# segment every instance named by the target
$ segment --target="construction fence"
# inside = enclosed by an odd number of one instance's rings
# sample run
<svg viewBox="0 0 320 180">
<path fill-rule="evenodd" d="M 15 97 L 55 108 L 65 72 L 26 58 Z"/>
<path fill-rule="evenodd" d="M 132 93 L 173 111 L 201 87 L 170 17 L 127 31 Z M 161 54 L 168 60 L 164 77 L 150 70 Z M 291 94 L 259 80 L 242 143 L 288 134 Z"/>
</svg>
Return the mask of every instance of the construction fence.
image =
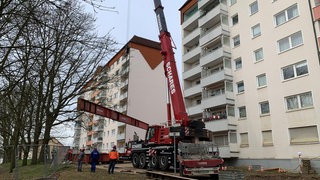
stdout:
<svg viewBox="0 0 320 180">
<path fill-rule="evenodd" d="M 0 162 L 6 163 L 10 164 L 14 158 L 15 164 L 11 178 L 16 180 L 28 178 L 29 179 L 44 179 L 54 177 L 56 172 L 70 163 L 68 159 L 68 152 L 71 148 L 69 146 L 47 145 L 22 145 L 14 146 L 10 145 L 8 146 L 4 146 L 0 151 Z M 30 174 L 34 177 L 24 177 L 24 166 L 30 166 L 35 172 Z M 36 161 L 32 161 L 34 155 L 36 157 Z M 22 165 L 24 161 L 25 165 Z M 33 163 L 36 162 L 36 165 Z"/>
</svg>

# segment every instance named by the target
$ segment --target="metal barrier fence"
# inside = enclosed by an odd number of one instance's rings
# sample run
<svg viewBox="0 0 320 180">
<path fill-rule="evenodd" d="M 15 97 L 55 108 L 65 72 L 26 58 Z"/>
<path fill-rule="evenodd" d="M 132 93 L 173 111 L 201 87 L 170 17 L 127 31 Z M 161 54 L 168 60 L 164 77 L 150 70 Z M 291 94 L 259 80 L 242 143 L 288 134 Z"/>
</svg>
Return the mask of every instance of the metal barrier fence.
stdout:
<svg viewBox="0 0 320 180">
<path fill-rule="evenodd" d="M 15 167 L 13 170 L 12 179 L 18 180 L 19 179 L 26 179 L 23 175 L 23 160 L 27 161 L 25 166 L 30 166 L 32 161 L 32 156 L 37 156 L 36 165 L 31 165 L 36 168 L 37 173 L 34 173 L 33 177 L 28 177 L 28 179 L 53 179 L 57 171 L 62 168 L 69 164 L 68 157 L 68 151 L 70 148 L 69 146 L 49 145 L 21 145 L 15 146 L 9 145 L 11 146 L 4 146 L 2 152 L 0 149 L 0 161 L 2 158 L 4 163 L 10 163 L 10 160 L 14 158 L 11 157 L 14 156 L 15 162 Z"/>
</svg>

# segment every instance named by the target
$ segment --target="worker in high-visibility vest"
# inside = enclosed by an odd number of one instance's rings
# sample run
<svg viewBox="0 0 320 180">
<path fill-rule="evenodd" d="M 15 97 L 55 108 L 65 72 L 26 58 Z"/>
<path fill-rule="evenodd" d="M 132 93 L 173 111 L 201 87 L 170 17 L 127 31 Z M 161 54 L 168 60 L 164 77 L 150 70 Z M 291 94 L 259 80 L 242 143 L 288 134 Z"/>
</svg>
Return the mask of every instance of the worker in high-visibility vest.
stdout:
<svg viewBox="0 0 320 180">
<path fill-rule="evenodd" d="M 119 154 L 117 150 L 116 151 L 116 147 L 115 145 L 110 153 L 109 151 L 109 159 L 110 157 L 109 164 L 108 172 L 109 174 L 111 173 L 113 174 L 114 173 L 114 169 L 116 164 L 119 159 Z"/>
</svg>

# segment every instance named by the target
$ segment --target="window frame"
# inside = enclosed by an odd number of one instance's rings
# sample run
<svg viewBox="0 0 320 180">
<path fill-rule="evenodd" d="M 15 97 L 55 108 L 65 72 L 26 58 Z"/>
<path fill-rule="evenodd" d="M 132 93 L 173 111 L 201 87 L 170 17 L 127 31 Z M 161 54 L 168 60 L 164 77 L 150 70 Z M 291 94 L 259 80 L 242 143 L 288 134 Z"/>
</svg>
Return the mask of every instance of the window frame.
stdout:
<svg viewBox="0 0 320 180">
<path fill-rule="evenodd" d="M 289 132 L 290 144 L 306 144 L 315 143 L 319 143 L 319 135 L 317 126 L 303 126 L 305 127 L 301 127 L 289 128 L 288 130 Z"/>
<path fill-rule="evenodd" d="M 261 35 L 261 28 L 260 23 L 257 24 L 251 27 L 251 32 L 252 38 L 255 38 Z M 260 29 L 258 30 L 260 31 L 256 34 L 254 33 L 256 28 Z"/>
<path fill-rule="evenodd" d="M 235 70 L 243 69 L 242 68 L 242 59 L 240 56 L 238 59 L 237 57 L 234 61 L 235 66 Z M 240 62 L 240 64 L 237 64 L 237 62 Z M 240 66 L 239 67 L 239 65 L 240 65 Z"/>
<path fill-rule="evenodd" d="M 296 4 L 294 4 L 285 9 L 281 11 L 274 15 L 274 21 L 275 27 L 281 26 L 282 24 L 286 24 L 285 23 L 294 19 L 300 15 L 299 12 L 298 5 Z M 288 16 L 288 10 L 294 8 L 294 6 L 297 12 L 296 16 L 293 16 L 293 17 L 289 19 Z M 281 16 L 278 16 L 282 14 L 284 14 L 284 20 L 285 21 L 281 22 L 278 23 L 278 22 L 277 18 Z"/>
<path fill-rule="evenodd" d="M 231 18 L 232 22 L 232 26 L 234 26 L 239 23 L 239 17 L 237 12 L 236 14 L 234 14 Z M 235 23 L 234 18 L 237 17 L 236 20 L 237 20 Z"/>
<path fill-rule="evenodd" d="M 243 93 L 244 93 L 245 89 L 244 88 L 244 81 L 240 81 L 236 83 L 237 87 L 237 92 L 238 94 Z M 242 86 L 238 86 L 241 85 L 242 84 Z M 242 89 L 239 88 L 242 87 Z"/>
<path fill-rule="evenodd" d="M 289 96 L 285 97 L 286 110 L 289 111 L 301 110 L 302 109 L 310 108 L 314 107 L 314 102 L 313 98 L 312 93 L 313 92 L 310 91 L 306 92 Z M 305 96 L 309 94 L 310 94 L 310 96 L 306 98 L 310 98 L 310 104 L 304 105 L 306 101 L 305 100 L 307 99 L 303 99 L 301 98 Z M 288 100 L 294 101 L 290 103 L 297 103 L 289 106 L 289 104 Z"/>
<path fill-rule="evenodd" d="M 239 118 L 240 119 L 246 119 L 247 118 L 246 107 L 247 106 L 240 106 L 239 108 L 238 106 Z M 244 110 L 243 112 L 241 111 Z"/>
<path fill-rule="evenodd" d="M 240 46 L 240 35 L 237 35 L 232 38 L 233 40 L 233 46 L 236 47 Z"/>
<path fill-rule="evenodd" d="M 262 116 L 271 114 L 270 113 L 270 106 L 269 101 L 262 101 L 264 102 L 259 102 L 259 107 L 261 117 Z M 266 104 L 267 104 L 268 108 L 267 112 L 264 112 L 262 106 L 262 105 Z"/>
<path fill-rule="evenodd" d="M 237 3 L 237 0 L 230 0 L 230 6 L 231 6 Z"/>
<path fill-rule="evenodd" d="M 254 56 L 255 62 L 259 62 L 264 60 L 264 57 L 263 48 L 258 48 L 260 49 L 256 49 L 253 53 L 254 53 Z M 261 53 L 262 57 L 258 59 L 259 56 L 256 55 L 260 55 L 258 54 Z"/>
<path fill-rule="evenodd" d="M 253 2 L 249 5 L 250 13 L 250 15 L 257 14 L 255 13 L 259 12 L 259 8 L 258 1 L 257 0 Z M 252 8 L 255 8 L 256 6 L 256 10 Z M 254 10 L 256 11 L 253 11 Z"/>
<path fill-rule="evenodd" d="M 244 132 L 246 133 L 240 133 L 240 147 L 249 147 L 249 137 L 248 132 Z"/>
<path fill-rule="evenodd" d="M 265 146 L 273 146 L 273 139 L 272 130 L 264 130 L 266 131 L 262 131 L 262 145 Z"/>
<path fill-rule="evenodd" d="M 257 87 L 260 88 L 268 86 L 267 85 L 267 80 L 266 73 L 262 73 L 264 74 L 259 74 L 261 75 L 256 76 L 257 82 Z M 259 80 L 260 80 L 260 77 L 265 77 L 265 84 L 261 84 Z"/>
<path fill-rule="evenodd" d="M 302 45 L 303 45 L 304 41 L 303 43 L 303 38 L 302 31 L 298 31 L 294 33 L 277 41 L 278 49 L 278 53 L 282 53 L 294 48 L 298 47 Z M 297 34 L 301 35 L 299 37 L 300 40 L 301 38 L 301 43 L 297 44 L 293 46 L 293 38 L 295 35 L 299 35 Z M 288 41 L 288 48 L 281 50 L 281 44 L 280 46 L 281 41 L 285 42 Z"/>
<path fill-rule="evenodd" d="M 289 65 L 281 68 L 282 77 L 283 81 L 285 81 L 305 76 L 309 74 L 309 70 L 307 60 L 303 60 L 303 61 L 298 62 L 294 64 Z M 297 74 L 297 66 L 301 66 L 299 65 L 305 65 L 302 67 L 306 67 L 307 71 L 308 72 L 298 75 Z M 284 70 L 286 69 L 290 69 L 288 68 L 292 68 L 293 74 L 293 76 L 291 77 L 286 78 L 285 75 L 286 77 Z"/>
</svg>

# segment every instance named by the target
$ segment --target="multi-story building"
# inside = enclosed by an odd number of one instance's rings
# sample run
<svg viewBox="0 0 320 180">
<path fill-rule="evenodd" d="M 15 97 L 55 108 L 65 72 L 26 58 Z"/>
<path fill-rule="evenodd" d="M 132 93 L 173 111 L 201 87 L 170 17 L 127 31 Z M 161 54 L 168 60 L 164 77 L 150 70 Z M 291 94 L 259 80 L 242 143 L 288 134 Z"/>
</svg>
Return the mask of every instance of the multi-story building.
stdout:
<svg viewBox="0 0 320 180">
<path fill-rule="evenodd" d="M 83 88 L 84 92 L 81 97 L 130 116 L 143 121 L 151 125 L 156 124 L 166 123 L 167 119 L 166 106 L 166 92 L 167 88 L 164 73 L 160 43 L 156 42 L 136 36 L 134 36 L 104 67 L 100 67 L 90 82 Z M 75 136 L 74 147 L 79 148 L 91 149 L 96 146 L 100 152 L 108 152 L 115 144 L 120 152 L 124 151 L 125 143 L 130 140 L 145 139 L 145 130 L 93 114 L 85 113 L 81 117 L 77 122 L 75 128 Z"/>
<path fill-rule="evenodd" d="M 292 0 L 288 1 L 280 0 L 187 0 L 184 5 L 180 8 L 181 16 L 183 64 L 183 83 L 186 106 L 190 118 L 205 121 L 207 128 L 213 131 L 213 141 L 220 146 L 221 155 L 228 163 L 236 165 L 247 165 L 258 164 L 264 167 L 282 167 L 292 170 L 297 169 L 299 157 L 311 160 L 311 166 L 320 173 L 319 149 L 320 117 L 320 83 L 316 82 L 320 75 L 319 44 L 320 30 L 319 32 L 320 8 L 318 0 Z"/>
</svg>

